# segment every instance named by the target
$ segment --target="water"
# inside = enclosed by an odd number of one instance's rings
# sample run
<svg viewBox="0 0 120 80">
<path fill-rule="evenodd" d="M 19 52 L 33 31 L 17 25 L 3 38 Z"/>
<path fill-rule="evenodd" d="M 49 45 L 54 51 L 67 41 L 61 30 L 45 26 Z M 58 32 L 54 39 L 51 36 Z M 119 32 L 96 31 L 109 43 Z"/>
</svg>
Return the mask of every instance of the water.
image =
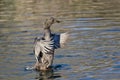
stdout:
<svg viewBox="0 0 120 80">
<path fill-rule="evenodd" d="M 119 80 L 120 78 L 120 5 L 120 1 L 118 0 L 62 0 L 0 0 L 0 80 Z M 35 60 L 33 50 L 33 41 L 36 36 L 41 36 L 43 31 L 42 25 L 46 18 L 51 17 L 49 16 L 53 16 L 57 18 L 62 21 L 60 24 L 56 24 L 52 27 L 52 31 L 58 33 L 70 31 L 70 38 L 66 46 L 66 47 L 56 50 L 55 54 L 54 65 L 53 63 L 54 70 L 45 72 L 37 72 L 33 70 L 25 70 L 25 66 L 32 66 L 35 64 Z"/>
</svg>

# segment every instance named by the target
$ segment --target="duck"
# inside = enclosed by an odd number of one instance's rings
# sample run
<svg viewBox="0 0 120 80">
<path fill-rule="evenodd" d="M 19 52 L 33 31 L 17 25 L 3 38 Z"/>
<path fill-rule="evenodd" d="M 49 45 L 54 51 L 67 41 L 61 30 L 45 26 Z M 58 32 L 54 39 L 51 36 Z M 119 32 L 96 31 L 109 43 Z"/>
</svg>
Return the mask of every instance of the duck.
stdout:
<svg viewBox="0 0 120 80">
<path fill-rule="evenodd" d="M 67 42 L 69 35 L 69 33 L 67 32 L 58 34 L 56 33 L 52 33 L 51 28 L 52 25 L 56 23 L 60 23 L 61 21 L 58 20 L 53 17 L 49 17 L 51 18 L 46 19 L 44 23 L 43 30 L 44 28 L 44 32 L 42 37 L 36 37 L 34 40 L 34 52 L 36 60 L 36 62 L 34 66 L 34 69 L 39 70 L 47 70 L 52 66 L 54 58 L 54 53 L 56 49 L 63 47 L 66 42 Z"/>
</svg>

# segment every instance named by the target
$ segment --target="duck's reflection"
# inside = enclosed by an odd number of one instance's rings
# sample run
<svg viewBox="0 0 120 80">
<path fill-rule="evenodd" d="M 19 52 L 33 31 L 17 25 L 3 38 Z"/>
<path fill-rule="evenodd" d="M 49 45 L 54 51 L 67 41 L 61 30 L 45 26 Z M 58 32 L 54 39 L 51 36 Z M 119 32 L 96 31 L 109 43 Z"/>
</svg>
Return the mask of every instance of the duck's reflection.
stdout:
<svg viewBox="0 0 120 80">
<path fill-rule="evenodd" d="M 55 80 L 53 79 L 61 77 L 60 74 L 56 73 L 54 73 L 56 72 L 52 69 L 45 71 L 41 71 L 37 72 L 37 75 L 35 79 L 40 80 Z"/>
</svg>

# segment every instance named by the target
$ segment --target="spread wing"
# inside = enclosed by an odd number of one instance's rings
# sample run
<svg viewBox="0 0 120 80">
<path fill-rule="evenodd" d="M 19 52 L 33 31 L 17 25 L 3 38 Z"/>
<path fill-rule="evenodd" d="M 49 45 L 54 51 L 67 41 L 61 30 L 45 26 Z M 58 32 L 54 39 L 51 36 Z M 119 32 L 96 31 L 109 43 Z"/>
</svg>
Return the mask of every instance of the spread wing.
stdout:
<svg viewBox="0 0 120 80">
<path fill-rule="evenodd" d="M 35 38 L 35 47 L 34 45 L 35 51 L 34 49 L 35 53 L 35 56 L 38 61 L 40 61 L 38 60 L 43 57 L 41 56 L 44 54 L 53 54 L 54 53 L 54 49 L 57 49 L 62 47 L 62 45 L 63 47 L 66 42 L 68 38 L 69 34 L 67 33 L 63 33 L 61 34 L 52 34 L 52 37 L 50 41 L 47 41 L 41 38 Z"/>
<path fill-rule="evenodd" d="M 66 42 L 67 42 L 69 35 L 68 33 L 63 33 L 59 34 L 55 34 L 53 35 L 54 47 L 55 49 L 63 47 Z"/>
<path fill-rule="evenodd" d="M 42 56 L 44 54 L 52 54 L 54 51 L 54 42 L 52 41 L 47 41 L 40 39 L 36 39 L 35 42 L 35 47 L 34 45 L 35 51 L 35 56 L 38 61 L 39 61 L 39 60 Z"/>
<path fill-rule="evenodd" d="M 36 52 L 48 53 L 53 50 L 54 50 L 54 45 L 53 41 L 49 41 L 42 40 L 38 41 L 35 43 L 35 49 L 38 51 Z"/>
<path fill-rule="evenodd" d="M 63 46 L 65 46 L 63 45 L 67 42 L 69 35 L 69 33 L 65 32 L 67 33 L 62 33 L 60 36 L 60 45 Z"/>
</svg>

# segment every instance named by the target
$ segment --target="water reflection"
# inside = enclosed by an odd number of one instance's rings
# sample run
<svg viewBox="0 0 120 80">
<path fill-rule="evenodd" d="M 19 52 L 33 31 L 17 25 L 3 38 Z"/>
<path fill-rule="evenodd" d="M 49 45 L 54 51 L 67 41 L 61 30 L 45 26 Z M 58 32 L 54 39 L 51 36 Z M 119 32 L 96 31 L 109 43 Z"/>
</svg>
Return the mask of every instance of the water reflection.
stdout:
<svg viewBox="0 0 120 80">
<path fill-rule="evenodd" d="M 62 77 L 59 75 L 61 74 L 55 73 L 52 69 L 47 71 L 42 71 L 38 72 L 36 78 L 34 79 L 41 80 L 53 80 L 57 78 L 58 78 Z"/>
</svg>

